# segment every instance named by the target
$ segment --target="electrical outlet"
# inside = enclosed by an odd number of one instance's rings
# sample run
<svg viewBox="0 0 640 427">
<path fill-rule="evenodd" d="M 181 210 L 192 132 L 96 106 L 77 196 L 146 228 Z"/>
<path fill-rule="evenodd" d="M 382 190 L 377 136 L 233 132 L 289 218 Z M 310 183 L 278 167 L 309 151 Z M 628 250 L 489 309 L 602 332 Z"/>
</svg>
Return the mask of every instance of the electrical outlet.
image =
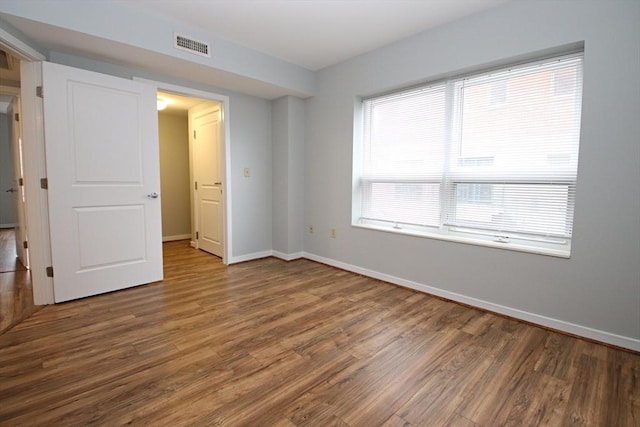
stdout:
<svg viewBox="0 0 640 427">
<path fill-rule="evenodd" d="M 331 233 L 331 238 L 336 238 L 336 230 L 335 228 L 331 228 L 330 235 Z"/>
<path fill-rule="evenodd" d="M 314 227 L 313 225 L 309 225 L 309 233 L 312 234 L 314 233 Z"/>
</svg>

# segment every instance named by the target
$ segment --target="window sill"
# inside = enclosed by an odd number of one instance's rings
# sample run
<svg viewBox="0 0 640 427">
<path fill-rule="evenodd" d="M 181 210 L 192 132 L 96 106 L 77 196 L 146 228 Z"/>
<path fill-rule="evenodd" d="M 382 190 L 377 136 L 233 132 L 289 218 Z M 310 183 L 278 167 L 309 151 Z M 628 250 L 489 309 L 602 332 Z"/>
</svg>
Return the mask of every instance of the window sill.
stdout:
<svg viewBox="0 0 640 427">
<path fill-rule="evenodd" d="M 535 254 L 570 259 L 571 244 L 570 241 L 565 244 L 558 244 L 533 242 L 522 239 L 509 238 L 509 241 L 498 241 L 495 236 L 491 236 L 479 234 L 457 232 L 452 230 L 445 230 L 437 229 L 431 230 L 424 228 L 398 228 L 385 224 L 366 223 L 352 223 L 353 227 L 410 236 L 441 240 L 474 245 Z"/>
</svg>

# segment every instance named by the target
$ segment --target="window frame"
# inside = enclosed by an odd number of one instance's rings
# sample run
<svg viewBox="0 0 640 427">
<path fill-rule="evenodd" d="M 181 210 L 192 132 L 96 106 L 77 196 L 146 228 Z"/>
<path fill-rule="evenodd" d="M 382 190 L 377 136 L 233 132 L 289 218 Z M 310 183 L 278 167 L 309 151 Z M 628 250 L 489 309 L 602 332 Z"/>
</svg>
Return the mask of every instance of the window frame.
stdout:
<svg viewBox="0 0 640 427">
<path fill-rule="evenodd" d="M 417 88 L 428 87 L 444 84 L 447 92 L 454 90 L 453 85 L 462 79 L 485 75 L 492 70 L 484 70 L 475 73 L 432 82 L 401 89 L 384 94 L 356 99 L 354 111 L 354 145 L 352 215 L 352 226 L 355 227 L 393 233 L 518 251 L 565 258 L 570 258 L 573 233 L 569 237 L 520 232 L 482 230 L 481 226 L 476 228 L 447 224 L 447 213 L 454 212 L 450 205 L 458 203 L 456 186 L 462 185 L 507 184 L 517 183 L 517 179 L 513 178 L 497 180 L 490 177 L 461 177 L 447 170 L 441 179 L 405 179 L 401 177 L 386 177 L 382 179 L 363 175 L 362 169 L 364 146 L 365 102 L 389 95 L 397 94 Z M 440 220 L 438 226 L 402 223 L 364 217 L 363 198 L 364 186 L 376 183 L 395 183 L 402 184 L 412 183 L 440 185 Z M 500 67 L 496 70 L 514 69 L 566 59 L 580 58 L 584 67 L 584 52 L 583 49 L 565 53 Z M 575 189 L 577 182 L 577 176 L 567 181 L 555 180 L 553 184 L 568 185 L 567 192 L 573 194 L 573 202 L 568 209 L 566 215 L 573 227 L 575 215 Z M 445 159 L 454 142 L 448 134 L 445 146 Z M 505 102 L 498 105 L 488 104 L 489 108 L 499 108 L 509 102 L 505 98 Z M 526 182 L 540 185 L 549 184 L 544 180 Z M 452 100 L 448 99 L 446 109 L 454 108 Z M 580 91 L 579 99 L 581 103 L 583 87 L 575 83 Z M 447 121 L 453 121 L 452 116 L 447 115 Z M 555 73 L 552 83 L 555 87 Z M 582 124 L 578 129 L 578 139 Z M 506 88 L 508 98 L 508 82 Z"/>
</svg>

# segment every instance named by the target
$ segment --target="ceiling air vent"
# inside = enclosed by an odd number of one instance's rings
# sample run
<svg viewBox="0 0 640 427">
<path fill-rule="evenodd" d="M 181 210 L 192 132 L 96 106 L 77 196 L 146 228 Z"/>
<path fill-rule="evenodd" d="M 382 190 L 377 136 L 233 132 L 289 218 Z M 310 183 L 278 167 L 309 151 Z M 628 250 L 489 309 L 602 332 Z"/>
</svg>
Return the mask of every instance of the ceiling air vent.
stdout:
<svg viewBox="0 0 640 427">
<path fill-rule="evenodd" d="M 209 44 L 201 41 L 195 40 L 191 38 L 175 33 L 174 34 L 174 47 L 178 49 L 202 56 L 207 57 L 211 57 Z"/>
</svg>

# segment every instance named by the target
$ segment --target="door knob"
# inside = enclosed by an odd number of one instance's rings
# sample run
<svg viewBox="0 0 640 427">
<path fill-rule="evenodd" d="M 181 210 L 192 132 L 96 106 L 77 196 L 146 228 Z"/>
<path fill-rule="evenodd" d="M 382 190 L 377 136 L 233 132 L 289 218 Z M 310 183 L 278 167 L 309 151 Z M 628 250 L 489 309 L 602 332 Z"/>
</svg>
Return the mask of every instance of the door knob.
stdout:
<svg viewBox="0 0 640 427">
<path fill-rule="evenodd" d="M 153 192 L 149 194 L 148 193 L 147 197 L 155 199 L 159 197 L 159 194 L 157 192 Z"/>
</svg>

